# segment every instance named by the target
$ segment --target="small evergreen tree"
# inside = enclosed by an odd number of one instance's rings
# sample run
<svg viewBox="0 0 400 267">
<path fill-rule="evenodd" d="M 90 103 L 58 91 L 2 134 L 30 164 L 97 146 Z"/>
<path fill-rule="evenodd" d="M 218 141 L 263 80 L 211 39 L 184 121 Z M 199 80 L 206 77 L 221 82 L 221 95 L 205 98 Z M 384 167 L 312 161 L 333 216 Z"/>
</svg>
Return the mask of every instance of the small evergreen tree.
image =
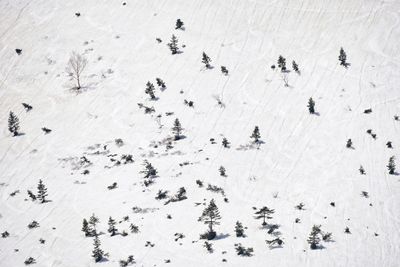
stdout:
<svg viewBox="0 0 400 267">
<path fill-rule="evenodd" d="M 32 110 L 33 107 L 30 105 L 26 103 L 22 103 L 23 106 L 27 113 L 28 112 L 31 110 Z"/>
<path fill-rule="evenodd" d="M 346 145 L 347 148 L 352 148 L 352 140 L 350 139 L 348 139 Z"/>
<path fill-rule="evenodd" d="M 281 54 L 278 59 L 278 67 L 281 68 L 281 71 L 285 71 L 286 69 L 286 60 Z"/>
<path fill-rule="evenodd" d="M 150 178 L 154 178 L 157 174 L 157 170 L 155 169 L 151 163 L 146 160 L 145 159 L 143 164 L 145 168 L 139 173 L 143 173 L 144 174 L 144 178 L 146 179 Z"/>
<path fill-rule="evenodd" d="M 93 213 L 89 220 L 90 229 L 91 233 L 91 236 L 93 236 L 97 235 L 97 231 L 96 227 L 97 223 L 99 223 L 100 222 L 98 218 L 98 217 L 94 216 L 96 215 L 94 214 Z"/>
<path fill-rule="evenodd" d="M 252 256 L 253 250 L 254 252 L 253 248 L 249 247 L 250 248 L 246 248 L 239 243 L 234 245 L 235 247 L 236 253 L 237 251 L 237 255 L 241 256 L 245 256 L 248 257 Z"/>
<path fill-rule="evenodd" d="M 100 240 L 97 234 L 95 234 L 94 238 L 94 242 L 93 244 L 94 248 L 92 252 L 92 256 L 95 260 L 95 262 L 99 262 L 103 259 L 105 255 L 104 251 L 100 248 L 101 244 Z"/>
<path fill-rule="evenodd" d="M 139 227 L 133 224 L 130 224 L 130 228 L 129 226 L 131 233 L 138 233 L 139 231 Z"/>
<path fill-rule="evenodd" d="M 391 140 L 390 142 L 389 140 L 386 144 L 387 148 L 391 148 L 389 149 L 393 148 Z"/>
<path fill-rule="evenodd" d="M 259 127 L 257 126 L 255 126 L 255 130 L 254 128 L 252 135 L 250 137 L 254 139 L 254 143 L 258 143 L 260 138 L 261 138 L 259 130 Z"/>
<path fill-rule="evenodd" d="M 293 60 L 292 63 L 292 67 L 294 71 L 298 74 L 300 74 L 300 71 L 297 63 Z"/>
<path fill-rule="evenodd" d="M 362 165 L 360 165 L 359 171 L 361 175 L 365 175 L 366 172 L 365 171 Z"/>
<path fill-rule="evenodd" d="M 238 221 L 237 220 L 235 227 L 236 238 L 237 237 L 245 237 L 244 232 L 244 228 L 242 224 L 243 223 L 241 223 Z"/>
<path fill-rule="evenodd" d="M 38 190 L 37 199 L 39 199 L 40 203 L 45 203 L 46 201 L 46 197 L 48 196 L 47 191 L 47 189 L 43 183 L 42 180 L 39 180 L 38 186 L 37 188 Z"/>
<path fill-rule="evenodd" d="M 110 216 L 109 218 L 108 225 L 109 226 L 108 231 L 111 235 L 112 236 L 116 235 L 117 231 L 118 231 L 115 226 L 116 224 L 115 220 Z"/>
<path fill-rule="evenodd" d="M 314 225 L 312 228 L 312 230 L 307 240 L 307 241 L 310 245 L 310 248 L 314 250 L 315 249 L 317 249 L 320 242 L 320 238 L 319 236 L 321 232 L 320 226 L 318 225 Z"/>
<path fill-rule="evenodd" d="M 224 75 L 228 75 L 228 73 L 229 73 L 227 68 L 225 66 L 221 66 L 221 71 Z"/>
<path fill-rule="evenodd" d="M 211 61 L 210 57 L 204 52 L 203 51 L 202 58 L 202 63 L 204 63 L 207 69 L 210 69 L 211 67 L 210 63 Z"/>
<path fill-rule="evenodd" d="M 37 200 L 36 199 L 35 193 L 34 195 L 30 190 L 27 190 L 28 195 L 31 199 L 33 201 Z"/>
<path fill-rule="evenodd" d="M 220 172 L 220 176 L 226 176 L 226 171 L 225 167 L 221 166 L 220 165 L 219 172 Z"/>
<path fill-rule="evenodd" d="M 210 202 L 209 204 L 204 210 L 199 220 L 204 222 L 204 224 L 208 224 L 209 228 L 208 235 L 208 239 L 210 240 L 214 238 L 215 238 L 216 234 L 213 228 L 214 225 L 220 225 L 219 221 L 221 218 L 218 208 L 215 203 L 213 198 Z"/>
<path fill-rule="evenodd" d="M 155 94 L 155 89 L 153 84 L 149 81 L 148 81 L 146 85 L 145 93 L 149 95 L 151 99 L 151 100 L 155 100 L 156 98 L 154 92 Z"/>
<path fill-rule="evenodd" d="M 315 103 L 313 99 L 311 97 L 308 102 L 308 106 L 307 106 L 309 110 L 310 115 L 311 114 L 314 114 L 315 112 Z"/>
<path fill-rule="evenodd" d="M 230 144 L 228 140 L 226 140 L 228 139 L 224 137 L 222 141 L 222 145 L 226 148 L 229 148 L 229 144 Z"/>
<path fill-rule="evenodd" d="M 176 29 L 184 29 L 181 27 L 185 24 L 179 19 L 177 19 L 176 24 L 175 30 Z"/>
<path fill-rule="evenodd" d="M 170 43 L 167 44 L 169 47 L 171 51 L 171 52 L 173 55 L 178 53 L 179 49 L 178 48 L 178 40 L 176 36 L 174 35 L 173 34 L 170 42 Z"/>
<path fill-rule="evenodd" d="M 19 134 L 19 120 L 17 116 L 11 111 L 10 110 L 8 121 L 8 129 L 13 135 L 14 136 L 18 136 Z"/>
<path fill-rule="evenodd" d="M 24 262 L 25 265 L 29 265 L 34 264 L 36 263 L 36 259 L 32 258 L 34 257 L 31 257 L 27 258 Z"/>
<path fill-rule="evenodd" d="M 395 167 L 395 161 L 394 163 L 395 158 L 393 155 L 391 158 L 390 156 L 389 162 L 387 166 L 388 170 L 389 170 L 389 174 L 393 175 L 393 173 L 394 175 L 396 170 Z"/>
<path fill-rule="evenodd" d="M 175 202 L 177 201 L 181 201 L 187 199 L 186 193 L 186 189 L 183 187 L 181 187 L 175 195 L 175 196 L 172 197 L 171 201 Z"/>
<path fill-rule="evenodd" d="M 206 241 L 205 240 L 204 246 L 207 250 L 209 253 L 213 253 L 214 251 L 212 245 L 212 243 L 210 243 Z"/>
<path fill-rule="evenodd" d="M 174 135 L 174 139 L 177 140 L 181 139 L 182 136 L 181 135 L 183 129 L 182 129 L 180 121 L 179 121 L 177 117 L 174 122 L 174 124 L 172 128 L 173 133 Z"/>
<path fill-rule="evenodd" d="M 155 198 L 157 200 L 161 200 L 167 198 L 168 191 L 159 190 Z"/>
<path fill-rule="evenodd" d="M 89 224 L 86 219 L 83 219 L 82 227 L 81 231 L 82 229 L 82 232 L 84 232 L 86 237 L 91 236 L 92 232 L 91 228 L 90 228 Z"/>
<path fill-rule="evenodd" d="M 163 89 L 167 88 L 166 87 L 165 83 L 164 82 L 161 78 L 156 78 L 157 85 Z"/>
<path fill-rule="evenodd" d="M 346 54 L 343 48 L 341 48 L 340 51 L 340 53 L 338 58 L 340 62 L 340 66 L 341 65 L 347 68 L 349 64 L 346 62 L 347 58 Z"/>
<path fill-rule="evenodd" d="M 265 206 L 259 209 L 259 210 L 255 212 L 255 218 L 258 219 L 263 219 L 262 226 L 266 226 L 267 224 L 266 219 L 272 219 L 272 217 L 270 215 L 274 213 L 274 209 L 269 209 L 269 208 Z"/>
</svg>

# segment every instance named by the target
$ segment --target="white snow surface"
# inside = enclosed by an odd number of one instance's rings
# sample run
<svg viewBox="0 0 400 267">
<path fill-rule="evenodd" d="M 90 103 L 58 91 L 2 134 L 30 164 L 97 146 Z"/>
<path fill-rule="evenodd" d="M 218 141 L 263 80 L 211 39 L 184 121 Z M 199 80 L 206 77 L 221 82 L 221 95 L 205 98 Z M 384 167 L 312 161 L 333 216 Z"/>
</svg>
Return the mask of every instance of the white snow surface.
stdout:
<svg viewBox="0 0 400 267">
<path fill-rule="evenodd" d="M 0 239 L 0 267 L 23 266 L 28 256 L 36 259 L 36 266 L 72 267 L 79 266 L 119 266 L 119 260 L 133 255 L 138 266 L 400 266 L 400 178 L 389 174 L 386 167 L 391 156 L 400 157 L 400 122 L 393 119 L 400 111 L 400 1 L 354 0 L 286 0 L 282 1 L 260 0 L 126 0 L 126 4 L 113 0 L 22 0 L 1 0 L 0 6 L 0 232 L 9 231 L 10 237 Z M 219 237 L 212 241 L 214 253 L 208 253 L 199 237 L 208 227 L 197 219 L 213 197 L 223 218 L 215 228 Z M 91 256 L 93 238 L 84 236 L 81 230 L 83 218 L 88 219 L 93 213 L 100 217 L 101 248 L 110 254 L 105 261 L 96 264 Z M 273 238 L 254 216 L 254 208 L 264 206 L 276 209 L 270 223 L 278 224 L 284 244 L 281 248 L 269 249 L 265 241 Z M 79 94 L 71 90 L 73 83 L 65 70 L 72 50 L 82 54 L 89 60 L 83 76 L 84 89 Z M 322 242 L 324 249 L 310 250 L 307 239 L 313 224 L 322 225 L 323 231 L 332 232 L 334 242 Z M 280 55 L 285 56 L 289 70 L 293 59 L 299 64 L 301 76 L 292 71 L 288 75 L 289 87 L 285 87 L 280 71 L 271 69 Z M 185 187 L 188 199 L 166 205 L 155 198 L 159 189 L 168 190 L 171 196 L 181 187 Z M 175 118 L 180 119 L 186 138 L 172 143 L 173 148 L 167 151 L 165 144 L 153 145 L 172 136 L 171 131 Z M 41 204 L 29 200 L 27 190 L 35 191 L 40 178 L 47 185 L 50 202 Z M 153 184 L 145 188 L 141 172 L 145 158 L 158 169 L 158 177 Z M 109 215 L 119 222 L 127 215 L 130 221 L 116 224 L 119 231 L 126 230 L 129 236 L 109 236 L 107 223 Z M 10 110 L 19 117 L 22 135 L 14 137 L 8 132 L 7 123 Z M 111 167 L 110 154 L 132 154 L 135 163 Z M 246 149 L 255 126 L 259 126 L 263 145 Z M 254 257 L 237 256 L 234 246 L 237 242 L 254 249 Z M 182 54 L 172 55 L 167 46 L 172 34 L 177 35 Z M 147 80 L 155 84 L 158 101 L 151 101 L 144 91 Z M 237 238 L 233 229 L 237 220 L 246 226 L 246 238 Z M 222 195 L 205 190 L 208 184 L 222 187 L 229 202 L 225 202 Z M 350 67 L 345 68 L 339 64 L 338 57 L 341 46 L 345 50 Z M 94 164 L 78 170 L 74 164 L 83 155 Z M 205 69 L 201 61 L 203 50 L 211 57 L 213 69 Z M 317 115 L 308 114 L 307 103 L 310 96 L 316 101 Z M 136 103 L 155 107 L 155 113 L 145 114 Z M 160 91 L 155 82 L 156 77 L 163 78 L 168 88 Z M 140 233 L 132 234 L 129 230 L 129 223 L 139 225 Z M 185 30 L 175 30 L 175 22 L 179 18 L 184 22 Z M 133 213 L 134 206 L 150 209 L 147 213 Z M 226 149 L 220 144 L 224 135 L 232 145 Z M 28 229 L 27 225 L 34 220 L 40 223 L 40 228 Z M 220 166 L 226 167 L 227 177 L 220 177 L 218 170 Z M 229 76 L 221 74 L 220 65 L 228 67 Z M 27 113 L 22 106 L 23 101 L 34 108 Z M 113 141 L 120 137 L 125 144 L 119 148 Z M 349 137 L 353 141 L 354 149 L 345 148 Z M 184 105 L 184 99 L 195 102 L 193 108 Z M 366 132 L 369 128 L 377 135 L 376 141 Z M 185 237 L 175 242 L 175 233 L 183 233 Z M 114 181 L 119 185 L 114 191 L 107 189 Z M 196 179 L 205 182 L 203 189 L 196 186 Z M 360 164 L 366 169 L 366 175 L 359 175 Z M 225 107 L 218 105 L 215 96 L 220 96 Z M 294 209 L 301 202 L 305 203 L 305 210 Z M 41 127 L 51 128 L 52 132 L 45 135 Z M 393 141 L 393 150 L 386 147 L 387 141 Z M 369 199 L 362 196 L 361 191 L 369 192 Z M 19 56 L 15 51 L 16 47 L 23 50 Z M 84 169 L 91 171 L 87 176 L 82 174 Z M 352 234 L 343 233 L 348 226 Z M 363 114 L 370 107 L 373 113 Z M 145 246 L 147 240 L 155 247 Z"/>
</svg>

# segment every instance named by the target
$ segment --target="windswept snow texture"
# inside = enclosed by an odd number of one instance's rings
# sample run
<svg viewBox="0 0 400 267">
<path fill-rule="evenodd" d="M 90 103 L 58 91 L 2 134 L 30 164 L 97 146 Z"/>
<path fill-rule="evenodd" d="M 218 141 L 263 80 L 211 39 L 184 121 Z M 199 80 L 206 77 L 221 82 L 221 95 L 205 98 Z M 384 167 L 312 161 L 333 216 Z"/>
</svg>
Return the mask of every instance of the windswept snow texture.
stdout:
<svg viewBox="0 0 400 267">
<path fill-rule="evenodd" d="M 125 6 L 122 0 L 36 0 L 1 0 L 0 6 L 0 232 L 9 231 L 10 237 L 0 239 L 0 266 L 23 266 L 26 259 L 33 257 L 37 266 L 71 267 L 90 266 L 119 266 L 119 261 L 133 255 L 138 266 L 400 266 L 400 175 L 389 175 L 386 165 L 392 155 L 400 165 L 400 122 L 393 117 L 400 114 L 400 1 L 352 0 L 253 1 L 213 0 L 126 0 Z M 197 219 L 213 197 L 220 211 L 222 224 L 215 226 L 217 238 L 211 242 L 215 253 L 208 253 L 199 237 L 209 227 Z M 102 249 L 109 254 L 104 262 L 96 263 L 92 257 L 93 238 L 83 236 L 82 219 L 88 219 L 93 213 L 101 219 L 98 228 Z M 65 69 L 72 51 L 82 54 L 89 60 L 82 78 L 82 92 L 73 91 L 74 84 Z M 335 242 L 322 242 L 323 249 L 311 250 L 307 240 L 314 224 L 331 233 Z M 280 225 L 273 236 L 254 217 L 255 209 L 265 206 L 276 210 L 268 223 Z M 162 188 L 172 197 L 182 186 L 186 189 L 188 199 L 163 205 L 166 200 L 155 200 L 156 194 Z M 27 189 L 36 194 L 39 178 L 47 186 L 49 202 L 41 204 L 29 200 Z M 143 186 L 143 160 L 147 160 L 159 171 L 152 185 Z M 288 71 L 295 59 L 302 73 L 282 74 L 276 66 L 279 54 L 286 58 Z M 175 118 L 180 120 L 185 138 L 170 143 L 173 148 L 166 149 Z M 6 127 L 10 110 L 19 117 L 21 135 L 13 137 Z M 110 215 L 116 220 L 119 233 L 125 230 L 129 235 L 109 236 L 107 222 Z M 254 248 L 254 257 L 241 257 L 236 254 L 235 245 Z M 259 127 L 263 145 L 250 145 L 250 136 L 255 126 Z M 177 36 L 180 53 L 172 55 L 167 45 L 173 34 Z M 144 91 L 148 80 L 155 85 L 157 100 L 150 100 Z M 285 242 L 281 247 L 270 249 L 265 241 L 278 236 Z M 234 231 L 236 220 L 245 225 L 245 238 L 237 238 Z M 341 66 L 338 57 L 341 46 L 347 55 L 348 68 Z M 201 61 L 203 50 L 211 59 L 212 69 L 206 69 Z M 315 100 L 317 114 L 309 114 L 307 104 L 310 97 Z M 134 162 L 115 164 L 124 155 L 132 154 Z M 208 184 L 223 188 L 225 195 L 207 190 Z M 128 228 L 131 222 L 139 227 L 139 233 L 133 235 Z M 160 77 L 166 84 L 166 90 L 160 90 L 155 79 Z M 155 112 L 146 114 L 138 103 L 154 108 Z M 178 18 L 184 22 L 184 30 L 174 28 Z M 41 226 L 32 230 L 27 227 L 34 219 Z M 21 103 L 28 103 L 34 108 L 26 113 Z M 230 143 L 230 149 L 220 144 L 224 136 Z M 227 177 L 219 176 L 220 165 L 225 167 Z M 347 139 L 352 139 L 353 149 L 345 147 Z M 229 71 L 227 77 L 219 70 L 224 65 Z M 294 209 L 302 201 L 305 210 Z M 176 233 L 182 233 L 184 237 L 175 241 Z M 205 187 L 198 187 L 196 180 L 202 180 Z M 184 100 L 193 101 L 193 107 L 184 104 Z M 53 130 L 45 135 L 41 127 Z M 367 132 L 368 128 L 376 135 L 376 140 Z M 358 173 L 361 164 L 367 174 Z M 387 148 L 387 141 L 392 141 L 393 149 Z M 283 80 L 284 75 L 288 78 L 288 87 Z M 116 181 L 117 188 L 108 189 Z M 343 232 L 347 226 L 352 234 Z M 14 49 L 23 49 L 19 55 Z M 114 141 L 122 138 L 123 144 Z M 368 198 L 361 194 L 368 191 Z"/>
</svg>

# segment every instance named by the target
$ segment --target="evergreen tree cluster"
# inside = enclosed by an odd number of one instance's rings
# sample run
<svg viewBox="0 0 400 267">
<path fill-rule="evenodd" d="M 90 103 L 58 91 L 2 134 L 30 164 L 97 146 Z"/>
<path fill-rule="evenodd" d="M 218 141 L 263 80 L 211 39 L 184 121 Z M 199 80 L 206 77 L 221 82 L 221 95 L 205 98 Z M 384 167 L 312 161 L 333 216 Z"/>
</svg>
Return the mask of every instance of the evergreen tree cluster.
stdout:
<svg viewBox="0 0 400 267">
<path fill-rule="evenodd" d="M 307 241 L 310 245 L 310 248 L 313 250 L 320 248 L 321 248 L 320 241 L 321 243 L 321 239 L 326 242 L 328 242 L 332 241 L 332 233 L 326 232 L 325 234 L 321 229 L 321 225 L 313 225 L 311 232 L 307 240 Z"/>
</svg>

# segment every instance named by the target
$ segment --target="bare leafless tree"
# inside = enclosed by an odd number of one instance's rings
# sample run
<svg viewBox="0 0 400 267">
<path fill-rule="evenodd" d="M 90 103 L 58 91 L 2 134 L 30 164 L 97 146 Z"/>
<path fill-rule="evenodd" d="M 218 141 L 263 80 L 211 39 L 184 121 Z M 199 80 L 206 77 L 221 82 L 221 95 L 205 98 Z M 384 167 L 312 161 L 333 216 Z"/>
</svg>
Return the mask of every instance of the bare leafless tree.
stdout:
<svg viewBox="0 0 400 267">
<path fill-rule="evenodd" d="M 71 56 L 68 62 L 68 71 L 73 78 L 76 82 L 76 87 L 74 88 L 78 90 L 81 89 L 81 82 L 82 74 L 85 69 L 87 65 L 87 59 L 83 56 L 75 52 L 72 52 Z"/>
</svg>

